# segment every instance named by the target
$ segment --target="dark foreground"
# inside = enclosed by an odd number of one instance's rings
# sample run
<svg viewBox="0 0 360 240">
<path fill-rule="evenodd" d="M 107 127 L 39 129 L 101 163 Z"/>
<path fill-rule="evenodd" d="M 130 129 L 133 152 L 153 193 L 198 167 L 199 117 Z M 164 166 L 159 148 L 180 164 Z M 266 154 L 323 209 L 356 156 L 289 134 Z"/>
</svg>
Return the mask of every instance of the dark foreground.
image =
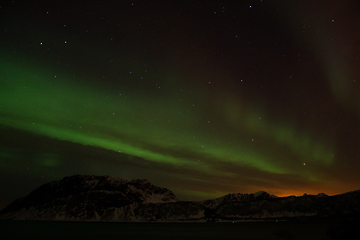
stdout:
<svg viewBox="0 0 360 240">
<path fill-rule="evenodd" d="M 313 220 L 309 221 L 253 222 L 231 223 L 110 223 L 88 222 L 56 222 L 34 221 L 0 221 L 0 225 L 1 235 L 7 237 L 4 239 L 49 239 L 53 240 L 60 239 L 84 239 L 88 240 L 95 239 L 124 239 L 128 240 L 135 239 L 153 239 L 160 240 L 165 239 L 169 240 L 180 239 L 192 240 L 193 239 L 257 239 L 332 239 L 350 239 L 358 228 L 360 221 L 350 220 L 341 221 L 339 220 Z"/>
</svg>

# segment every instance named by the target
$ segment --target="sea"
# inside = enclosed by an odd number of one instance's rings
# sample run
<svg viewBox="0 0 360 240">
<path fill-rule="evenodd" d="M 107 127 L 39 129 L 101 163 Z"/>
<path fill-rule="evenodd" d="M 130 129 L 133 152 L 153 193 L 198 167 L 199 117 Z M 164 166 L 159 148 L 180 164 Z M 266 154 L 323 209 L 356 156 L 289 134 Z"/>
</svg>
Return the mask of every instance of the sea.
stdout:
<svg viewBox="0 0 360 240">
<path fill-rule="evenodd" d="M 17 221 L 5 220 L 0 222 L 1 239 L 10 239 L 14 240 L 23 239 L 44 239 L 55 240 L 62 239 L 66 240 L 73 239 L 79 240 L 84 239 L 88 240 L 97 239 L 105 240 L 109 239 L 124 240 L 142 239 L 171 240 L 184 239 L 182 240 L 215 239 L 259 240 L 262 239 L 305 239 L 310 240 L 315 239 L 319 240 L 332 239 L 351 239 L 359 228 L 360 221 L 356 220 L 318 220 L 296 221 L 273 221 L 251 222 L 195 223 L 125 223 L 103 222 L 72 222 L 50 221 Z"/>
</svg>

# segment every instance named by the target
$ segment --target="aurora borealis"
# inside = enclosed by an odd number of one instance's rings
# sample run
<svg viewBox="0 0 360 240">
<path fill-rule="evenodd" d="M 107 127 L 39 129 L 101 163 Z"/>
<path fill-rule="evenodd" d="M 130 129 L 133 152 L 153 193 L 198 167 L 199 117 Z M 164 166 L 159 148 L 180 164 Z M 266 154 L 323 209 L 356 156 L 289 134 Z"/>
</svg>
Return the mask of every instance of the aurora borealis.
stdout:
<svg viewBox="0 0 360 240">
<path fill-rule="evenodd" d="M 146 178 L 154 184 L 171 189 L 180 200 L 195 200 L 221 196 L 233 192 L 249 193 L 264 190 L 279 196 L 323 193 L 334 194 L 360 189 L 359 169 L 360 117 L 360 42 L 359 7 L 356 1 L 291 1 L 249 0 L 236 3 L 220 1 L 79 1 L 68 3 L 61 1 L 7 1 L 1 6 L 0 71 L 0 134 L 1 208 L 18 197 L 22 197 L 41 184 L 73 174 L 111 175 L 129 178 Z"/>
</svg>

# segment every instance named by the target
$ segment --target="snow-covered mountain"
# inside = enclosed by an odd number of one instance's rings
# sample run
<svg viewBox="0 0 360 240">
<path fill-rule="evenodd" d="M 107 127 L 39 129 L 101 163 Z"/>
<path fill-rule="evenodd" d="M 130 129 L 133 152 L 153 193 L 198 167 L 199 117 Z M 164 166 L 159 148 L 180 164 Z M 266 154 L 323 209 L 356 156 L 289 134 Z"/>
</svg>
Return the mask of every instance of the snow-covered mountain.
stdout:
<svg viewBox="0 0 360 240">
<path fill-rule="evenodd" d="M 94 220 L 111 219 L 115 215 L 132 215 L 129 206 L 150 203 L 157 203 L 176 202 L 178 201 L 174 194 L 168 189 L 155 186 L 148 181 L 139 179 L 131 180 L 107 176 L 98 176 L 77 175 L 70 177 L 66 177 L 59 181 L 54 181 L 44 185 L 35 190 L 26 197 L 18 199 L 5 208 L 1 213 L 2 218 L 20 219 L 69 220 Z"/>
<path fill-rule="evenodd" d="M 222 197 L 203 201 L 178 201 L 174 194 L 168 189 L 155 186 L 146 180 L 129 180 L 116 177 L 77 175 L 46 184 L 35 190 L 27 196 L 19 199 L 10 204 L 0 212 L 0 219 L 29 220 L 55 220 L 78 221 L 125 221 L 130 222 L 167 221 L 231 221 L 285 219 L 299 218 L 360 217 L 360 190 L 333 196 L 329 196 L 325 194 L 283 197 L 278 197 L 262 191 L 252 194 L 229 194 Z"/>
<path fill-rule="evenodd" d="M 201 201 L 201 202 L 205 207 L 210 208 L 215 208 L 218 206 L 227 202 L 234 202 L 243 201 L 241 202 L 248 201 L 261 200 L 273 198 L 277 198 L 277 196 L 273 195 L 271 195 L 268 193 L 264 191 L 259 191 L 259 192 L 247 194 L 237 193 L 232 193 L 218 198 Z"/>
</svg>

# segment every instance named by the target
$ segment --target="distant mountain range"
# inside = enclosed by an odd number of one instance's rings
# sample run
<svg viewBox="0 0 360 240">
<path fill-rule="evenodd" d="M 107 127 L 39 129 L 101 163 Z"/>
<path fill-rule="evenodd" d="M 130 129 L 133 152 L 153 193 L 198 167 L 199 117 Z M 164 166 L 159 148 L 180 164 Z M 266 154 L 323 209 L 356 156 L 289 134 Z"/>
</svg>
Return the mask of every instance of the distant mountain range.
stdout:
<svg viewBox="0 0 360 240">
<path fill-rule="evenodd" d="M 324 194 L 282 197 L 278 197 L 262 191 L 254 194 L 229 194 L 222 197 L 203 201 L 179 201 L 170 190 L 155 186 L 146 180 L 129 180 L 110 176 L 76 175 L 45 184 L 23 198 L 17 199 L 0 212 L 0 219 L 25 220 L 89 221 L 143 222 L 220 221 L 276 220 L 287 220 L 315 218 L 360 218 L 360 190 L 333 196 L 328 196 Z"/>
</svg>

